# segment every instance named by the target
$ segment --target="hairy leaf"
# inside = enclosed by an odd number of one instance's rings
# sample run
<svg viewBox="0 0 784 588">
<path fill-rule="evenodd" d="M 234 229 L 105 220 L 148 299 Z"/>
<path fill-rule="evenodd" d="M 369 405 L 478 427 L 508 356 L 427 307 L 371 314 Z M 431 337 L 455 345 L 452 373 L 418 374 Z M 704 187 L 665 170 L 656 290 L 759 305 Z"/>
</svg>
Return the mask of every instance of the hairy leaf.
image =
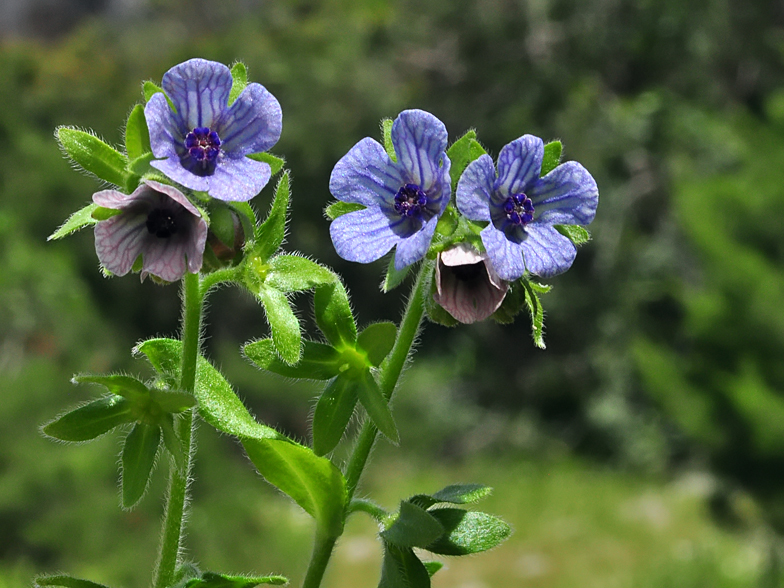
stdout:
<svg viewBox="0 0 784 588">
<path fill-rule="evenodd" d="M 42 427 L 42 431 L 45 435 L 62 441 L 75 442 L 87 441 L 102 435 L 118 426 L 135 420 L 131 410 L 131 403 L 124 398 L 117 396 L 109 396 L 91 402 L 61 416 Z"/>
</svg>

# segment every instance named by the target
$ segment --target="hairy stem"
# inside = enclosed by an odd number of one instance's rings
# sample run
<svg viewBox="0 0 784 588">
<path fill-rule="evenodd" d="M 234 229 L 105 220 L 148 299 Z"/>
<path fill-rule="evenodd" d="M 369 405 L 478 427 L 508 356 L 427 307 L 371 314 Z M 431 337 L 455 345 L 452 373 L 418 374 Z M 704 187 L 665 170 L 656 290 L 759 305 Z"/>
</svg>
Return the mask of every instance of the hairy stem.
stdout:
<svg viewBox="0 0 784 588">
<path fill-rule="evenodd" d="M 166 588 L 174 583 L 174 577 L 179 557 L 183 532 L 184 514 L 188 498 L 188 483 L 194 455 L 193 430 L 193 411 L 186 411 L 177 420 L 177 433 L 188 457 L 185 471 L 181 471 L 172 463 L 158 560 L 154 576 L 153 588 Z M 183 279 L 182 338 L 182 355 L 180 389 L 185 392 L 193 393 L 195 384 L 196 370 L 200 344 L 200 336 L 203 296 L 198 274 L 187 273 Z"/>
</svg>

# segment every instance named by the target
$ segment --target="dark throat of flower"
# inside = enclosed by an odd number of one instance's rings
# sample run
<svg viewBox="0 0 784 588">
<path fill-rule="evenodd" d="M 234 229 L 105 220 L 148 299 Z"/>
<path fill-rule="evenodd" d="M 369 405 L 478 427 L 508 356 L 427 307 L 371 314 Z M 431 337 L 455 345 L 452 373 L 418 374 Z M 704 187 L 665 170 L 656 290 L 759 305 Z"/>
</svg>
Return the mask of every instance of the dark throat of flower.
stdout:
<svg viewBox="0 0 784 588">
<path fill-rule="evenodd" d="M 398 191 L 394 199 L 394 209 L 403 217 L 411 218 L 412 217 L 417 217 L 421 218 L 428 202 L 427 196 L 421 188 L 416 184 L 409 183 L 401 187 Z"/>
<path fill-rule="evenodd" d="M 156 208 L 149 212 L 146 222 L 146 226 L 149 233 L 159 238 L 165 239 L 170 237 L 178 232 L 178 223 L 174 212 L 166 209 Z"/>
<path fill-rule="evenodd" d="M 507 218 L 513 225 L 524 226 L 533 221 L 534 215 L 534 207 L 530 198 L 522 192 L 508 197 L 504 203 L 503 208 Z"/>
<path fill-rule="evenodd" d="M 185 138 L 185 146 L 192 161 L 200 166 L 206 171 L 208 168 L 213 167 L 220 153 L 221 141 L 217 133 L 211 130 L 207 127 L 197 127 L 187 134 Z"/>
<path fill-rule="evenodd" d="M 480 278 L 485 271 L 484 262 L 481 261 L 473 264 L 466 264 L 454 266 L 446 266 L 445 270 L 450 272 L 457 280 L 465 282 L 470 282 Z"/>
</svg>

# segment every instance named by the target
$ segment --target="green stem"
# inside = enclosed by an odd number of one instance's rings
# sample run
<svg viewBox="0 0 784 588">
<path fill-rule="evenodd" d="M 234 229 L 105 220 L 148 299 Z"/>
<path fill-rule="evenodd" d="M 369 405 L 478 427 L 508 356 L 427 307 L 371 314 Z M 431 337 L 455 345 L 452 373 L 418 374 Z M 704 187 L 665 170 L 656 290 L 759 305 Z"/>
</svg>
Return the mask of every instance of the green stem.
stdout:
<svg viewBox="0 0 784 588">
<path fill-rule="evenodd" d="M 159 557 L 154 576 L 153 588 L 166 588 L 174 583 L 174 576 L 180 553 L 183 530 L 184 513 L 188 498 L 187 488 L 194 455 L 193 430 L 193 411 L 187 411 L 177 419 L 177 432 L 188 457 L 185 471 L 181 471 L 172 463 L 170 476 L 168 497 L 165 510 Z M 196 369 L 199 351 L 202 307 L 204 291 L 200 288 L 199 275 L 187 273 L 183 279 L 182 354 L 180 390 L 193 393 L 195 385 Z"/>
<path fill-rule="evenodd" d="M 322 579 L 336 542 L 337 538 L 317 532 L 316 538 L 310 563 L 303 584 L 303 588 L 319 588 Z"/>
</svg>

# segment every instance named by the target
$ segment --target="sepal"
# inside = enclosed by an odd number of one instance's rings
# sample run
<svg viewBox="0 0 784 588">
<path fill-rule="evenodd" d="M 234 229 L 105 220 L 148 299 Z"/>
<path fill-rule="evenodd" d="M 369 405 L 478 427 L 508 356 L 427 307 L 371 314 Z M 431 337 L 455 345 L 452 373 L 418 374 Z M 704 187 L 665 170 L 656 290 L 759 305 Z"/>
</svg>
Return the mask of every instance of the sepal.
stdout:
<svg viewBox="0 0 784 588">
<path fill-rule="evenodd" d="M 192 578 L 185 584 L 185 588 L 253 588 L 261 584 L 274 585 L 283 585 L 287 584 L 289 580 L 285 577 L 277 575 L 259 577 L 247 576 L 238 576 L 222 574 L 211 572 L 203 572 L 199 578 Z"/>
<path fill-rule="evenodd" d="M 384 279 L 381 285 L 382 292 L 387 293 L 400 285 L 407 277 L 412 266 L 408 264 L 399 270 L 395 268 L 395 257 L 393 254 L 390 259 Z"/>
<path fill-rule="evenodd" d="M 439 521 L 429 512 L 417 505 L 407 501 L 402 501 L 396 518 L 379 534 L 385 541 L 398 547 L 411 548 L 415 547 L 424 548 L 438 540 L 446 531 Z"/>
<path fill-rule="evenodd" d="M 332 451 L 340 441 L 353 414 L 358 398 L 357 390 L 359 383 L 355 380 L 339 376 L 330 381 L 319 398 L 314 411 L 312 427 L 313 443 L 313 449 L 316 455 L 323 456 Z"/>
<path fill-rule="evenodd" d="M 274 176 L 284 168 L 285 164 L 285 158 L 274 155 L 268 152 L 263 152 L 259 153 L 255 153 L 247 155 L 250 159 L 266 163 L 270 166 L 271 172 L 271 176 Z"/>
<path fill-rule="evenodd" d="M 338 349 L 345 348 L 353 348 L 357 340 L 357 331 L 346 290 L 339 279 L 331 283 L 317 287 L 314 296 L 314 308 L 317 325 L 329 342 Z"/>
<path fill-rule="evenodd" d="M 159 426 L 137 423 L 126 438 L 122 454 L 122 507 L 128 510 L 138 503 L 146 491 L 156 459 L 161 439 L 161 430 Z"/>
<path fill-rule="evenodd" d="M 59 417 L 42 427 L 42 433 L 57 440 L 69 442 L 82 442 L 94 439 L 121 425 L 136 421 L 131 404 L 127 399 L 118 396 L 112 395 L 91 402 L 75 409 Z"/>
<path fill-rule="evenodd" d="M 460 504 L 469 504 L 477 502 L 491 494 L 493 488 L 480 484 L 457 484 L 450 485 L 431 495 L 423 494 L 416 495 L 408 499 L 407 501 L 426 509 L 441 503 Z"/>
<path fill-rule="evenodd" d="M 554 228 L 563 235 L 570 239 L 575 246 L 579 246 L 589 242 L 591 239 L 591 235 L 589 231 L 580 225 L 554 225 Z"/>
<path fill-rule="evenodd" d="M 61 126 L 56 129 L 55 135 L 64 154 L 79 167 L 100 179 L 123 188 L 127 187 L 129 176 L 127 170 L 128 158 L 124 155 L 94 135 L 76 128 Z"/>
<path fill-rule="evenodd" d="M 381 121 L 381 127 L 384 149 L 392 162 L 397 162 L 397 158 L 391 136 L 391 132 L 394 122 L 391 118 L 386 118 Z"/>
<path fill-rule="evenodd" d="M 324 213 L 327 219 L 331 221 L 339 217 L 352 212 L 365 209 L 366 207 L 361 204 L 338 201 L 329 205 L 324 209 Z"/>
<path fill-rule="evenodd" d="M 282 254 L 274 257 L 269 261 L 266 279 L 266 283 L 284 293 L 308 290 L 338 280 L 337 276 L 329 269 L 307 258 L 298 255 Z"/>
<path fill-rule="evenodd" d="M 544 152 L 540 174 L 541 178 L 554 169 L 560 164 L 562 153 L 562 143 L 557 140 L 544 145 Z"/>
<path fill-rule="evenodd" d="M 42 588 L 46 587 L 59 588 L 108 588 L 108 586 L 87 580 L 73 577 L 68 575 L 58 574 L 56 575 L 42 575 L 34 578 L 33 583 L 34 588 Z"/>
<path fill-rule="evenodd" d="M 254 244 L 250 254 L 265 260 L 269 259 L 278 249 L 284 240 L 286 228 L 288 206 L 290 195 L 290 182 L 288 172 L 284 172 L 277 185 L 273 202 L 269 214 L 263 223 L 257 227 L 254 237 Z"/>
<path fill-rule="evenodd" d="M 336 376 L 339 372 L 342 362 L 340 353 L 329 345 L 305 340 L 300 361 L 294 365 L 290 365 L 280 359 L 276 351 L 274 342 L 270 339 L 263 339 L 248 343 L 243 347 L 243 352 L 247 358 L 260 368 L 285 377 L 315 380 L 327 380 Z"/>
<path fill-rule="evenodd" d="M 454 508 L 435 508 L 427 511 L 438 520 L 445 530 L 444 534 L 438 539 L 424 548 L 433 553 L 456 556 L 472 554 L 487 550 L 497 546 L 511 535 L 511 527 L 498 517 L 484 513 Z"/>
<path fill-rule="evenodd" d="M 459 139 L 452 144 L 447 151 L 447 155 L 451 163 L 450 173 L 452 188 L 452 193 L 455 194 L 458 181 L 466 168 L 471 162 L 487 152 L 476 139 L 476 134 L 474 130 L 469 130 Z"/>
<path fill-rule="evenodd" d="M 47 241 L 56 240 L 60 239 L 82 229 L 87 226 L 93 225 L 98 221 L 92 215 L 95 210 L 99 208 L 96 203 L 91 203 L 81 209 L 71 214 L 65 222 L 53 233 L 47 239 Z"/>
<path fill-rule="evenodd" d="M 247 74 L 247 70 L 245 66 L 242 62 L 237 62 L 231 67 L 230 71 L 232 79 L 232 84 L 229 96 L 228 102 L 229 106 L 233 103 L 247 86 L 248 82 Z"/>
<path fill-rule="evenodd" d="M 124 137 L 127 156 L 131 161 L 136 160 L 146 154 L 151 152 L 149 132 L 144 114 L 144 105 L 138 104 L 131 110 L 126 123 Z"/>
<path fill-rule="evenodd" d="M 391 322 L 378 322 L 370 325 L 360 332 L 357 338 L 356 347 L 357 350 L 365 353 L 370 364 L 377 368 L 390 352 L 396 340 L 397 334 L 397 328 L 395 324 Z"/>
<path fill-rule="evenodd" d="M 387 400 L 381 391 L 373 375 L 369 369 L 365 369 L 358 378 L 357 395 L 368 416 L 376 427 L 395 445 L 399 444 L 399 434 Z"/>
<path fill-rule="evenodd" d="M 385 542 L 384 547 L 384 555 L 380 582 L 377 588 L 430 588 L 430 573 L 411 548 L 401 548 Z"/>
</svg>

